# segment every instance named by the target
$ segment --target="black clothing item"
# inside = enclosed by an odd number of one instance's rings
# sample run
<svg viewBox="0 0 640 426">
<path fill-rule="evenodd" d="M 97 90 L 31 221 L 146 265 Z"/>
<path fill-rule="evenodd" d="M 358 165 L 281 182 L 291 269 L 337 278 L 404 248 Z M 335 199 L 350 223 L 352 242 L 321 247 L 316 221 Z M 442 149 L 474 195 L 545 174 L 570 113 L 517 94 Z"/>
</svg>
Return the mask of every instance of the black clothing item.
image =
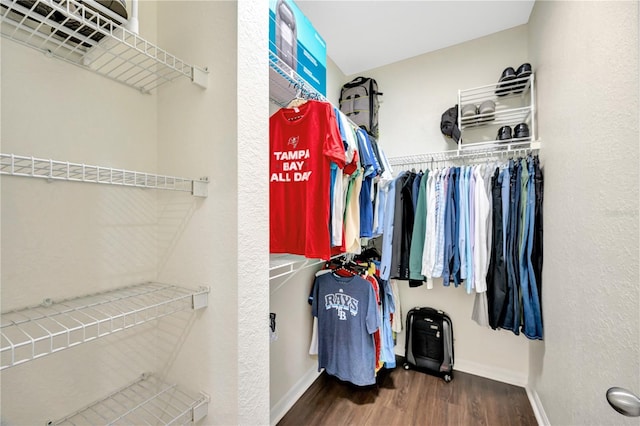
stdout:
<svg viewBox="0 0 640 426">
<path fill-rule="evenodd" d="M 408 172 L 401 175 L 396 181 L 395 190 L 395 194 L 389 194 L 388 196 L 395 196 L 392 242 L 392 254 L 390 264 L 390 273 L 389 278 L 392 279 L 399 278 L 402 243 L 403 211 L 402 196 L 402 192 L 404 185 L 410 174 Z M 383 238 L 387 238 L 386 234 Z"/>
<path fill-rule="evenodd" d="M 503 246 L 503 234 L 502 193 L 502 181 L 500 178 L 500 171 L 497 167 L 492 179 L 491 189 L 492 201 L 492 246 L 490 262 L 487 277 L 487 293 L 489 325 L 493 329 L 498 329 L 500 318 L 503 317 L 507 299 L 507 286 L 506 267 Z"/>
<path fill-rule="evenodd" d="M 461 265 L 459 248 L 460 218 L 460 199 L 461 195 L 459 189 L 459 183 L 461 172 L 461 167 L 455 167 L 450 179 L 454 184 L 452 195 L 452 200 L 455 210 L 452 215 L 452 243 L 453 257 L 451 261 L 450 272 L 450 278 L 454 283 L 455 287 L 458 287 L 462 281 L 460 270 Z"/>
<path fill-rule="evenodd" d="M 520 218 L 520 199 L 521 169 L 520 162 L 516 160 L 511 168 L 510 179 L 510 191 L 509 214 L 507 232 L 507 244 L 505 258 L 507 269 L 507 284 L 509 296 L 505 313 L 504 318 L 500 323 L 500 327 L 513 331 L 517 335 L 519 334 L 520 322 L 521 317 L 520 312 L 520 302 L 519 297 L 520 291 L 518 246 L 518 233 Z"/>
<path fill-rule="evenodd" d="M 398 279 L 405 280 L 410 280 L 409 266 L 410 260 L 410 250 L 413 232 L 413 227 L 415 215 L 413 204 L 413 183 L 418 175 L 414 172 L 411 172 L 403 183 L 401 190 L 402 216 L 401 239 L 401 254 L 398 273 Z"/>
</svg>

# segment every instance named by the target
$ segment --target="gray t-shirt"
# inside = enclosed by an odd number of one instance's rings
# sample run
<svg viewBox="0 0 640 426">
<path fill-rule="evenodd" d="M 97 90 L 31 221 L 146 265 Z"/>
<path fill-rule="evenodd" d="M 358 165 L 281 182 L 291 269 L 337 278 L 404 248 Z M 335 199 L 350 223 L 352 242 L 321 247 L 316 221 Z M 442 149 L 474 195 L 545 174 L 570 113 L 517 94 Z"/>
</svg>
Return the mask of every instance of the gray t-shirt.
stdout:
<svg viewBox="0 0 640 426">
<path fill-rule="evenodd" d="M 375 293 L 371 283 L 359 276 L 341 277 L 329 272 L 316 278 L 314 284 L 314 294 L 311 313 L 318 318 L 318 372 L 324 368 L 327 373 L 340 379 L 361 386 L 375 384 L 375 348 L 373 334 L 378 328 L 380 322 Z"/>
</svg>

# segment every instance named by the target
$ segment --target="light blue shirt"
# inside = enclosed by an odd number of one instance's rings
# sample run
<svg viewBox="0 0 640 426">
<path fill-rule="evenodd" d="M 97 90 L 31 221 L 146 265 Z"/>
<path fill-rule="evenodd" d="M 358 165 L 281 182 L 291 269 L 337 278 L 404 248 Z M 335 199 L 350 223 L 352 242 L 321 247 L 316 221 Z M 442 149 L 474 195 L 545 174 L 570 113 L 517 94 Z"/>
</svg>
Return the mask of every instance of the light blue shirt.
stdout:
<svg viewBox="0 0 640 426">
<path fill-rule="evenodd" d="M 475 287 L 473 268 L 474 266 L 473 257 L 474 246 L 473 242 L 475 227 L 474 218 L 475 220 L 475 204 L 474 200 L 475 192 L 475 179 L 473 171 L 474 167 L 469 167 L 467 171 L 467 176 L 469 188 L 468 193 L 468 202 L 469 210 L 468 208 L 469 224 L 467 237 L 468 237 L 466 248 L 467 247 L 466 259 L 467 263 L 467 277 L 465 289 L 469 295 Z"/>
<path fill-rule="evenodd" d="M 436 246 L 434 267 L 432 277 L 441 277 L 443 272 L 444 252 L 444 227 L 446 208 L 446 194 L 447 188 L 446 181 L 448 174 L 448 167 L 441 172 L 436 183 L 437 200 L 436 211 Z"/>
<path fill-rule="evenodd" d="M 468 181 L 467 172 L 468 166 L 462 166 L 460 170 L 459 185 L 459 207 L 459 222 L 460 230 L 459 234 L 458 247 L 460 258 L 460 275 L 461 279 L 467 279 L 467 271 L 466 254 L 467 252 L 466 245 L 468 241 L 468 223 L 469 219 L 468 210 Z"/>
</svg>

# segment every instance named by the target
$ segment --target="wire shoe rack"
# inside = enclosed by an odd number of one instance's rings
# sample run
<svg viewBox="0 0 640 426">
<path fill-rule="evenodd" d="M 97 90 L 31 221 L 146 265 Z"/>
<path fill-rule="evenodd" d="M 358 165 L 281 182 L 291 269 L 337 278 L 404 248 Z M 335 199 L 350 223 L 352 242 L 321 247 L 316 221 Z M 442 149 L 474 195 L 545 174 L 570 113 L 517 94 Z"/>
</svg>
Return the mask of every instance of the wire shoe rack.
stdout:
<svg viewBox="0 0 640 426">
<path fill-rule="evenodd" d="M 515 79 L 506 83 L 494 83 L 467 89 L 458 90 L 458 119 L 460 124 L 461 138 L 458 144 L 458 149 L 471 147 L 476 143 L 474 131 L 484 128 L 494 131 L 500 126 L 508 125 L 512 127 L 520 123 L 527 123 L 530 129 L 530 135 L 526 137 L 503 140 L 484 140 L 481 142 L 519 143 L 529 141 L 537 142 L 536 123 L 535 73 L 528 76 Z M 481 113 L 477 110 L 475 114 L 468 116 L 462 116 L 462 109 L 466 106 L 478 106 L 485 101 L 492 101 L 496 111 Z"/>
</svg>

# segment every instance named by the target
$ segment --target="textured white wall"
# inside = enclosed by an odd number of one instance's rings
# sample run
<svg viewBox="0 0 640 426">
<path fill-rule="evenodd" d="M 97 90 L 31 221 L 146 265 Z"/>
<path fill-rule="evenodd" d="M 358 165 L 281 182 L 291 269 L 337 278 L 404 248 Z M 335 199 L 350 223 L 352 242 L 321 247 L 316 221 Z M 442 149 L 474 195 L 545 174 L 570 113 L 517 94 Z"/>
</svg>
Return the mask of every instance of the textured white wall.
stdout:
<svg viewBox="0 0 640 426">
<path fill-rule="evenodd" d="M 238 160 L 238 296 L 238 362 L 239 374 L 238 395 L 239 424 L 269 424 L 269 329 L 268 246 L 269 242 L 268 207 L 268 121 L 269 113 L 268 90 L 268 3 L 260 0 L 243 0 L 238 2 L 238 83 L 238 140 L 237 152 Z"/>
<path fill-rule="evenodd" d="M 498 80 L 503 69 L 508 66 L 516 68 L 524 62 L 528 62 L 527 26 L 521 26 L 472 41 L 372 70 L 365 74 L 376 79 L 383 94 L 380 110 L 380 143 L 389 157 L 454 149 L 454 143 L 442 135 L 439 125 L 442 112 L 457 103 L 458 90 L 490 84 Z M 496 379 L 519 384 L 526 384 L 528 372 L 529 341 L 523 335 L 517 336 L 507 331 L 496 331 L 481 327 L 471 320 L 474 295 L 468 295 L 462 288 L 444 287 L 438 279 L 432 291 L 428 291 L 425 286 L 410 289 L 406 282 L 400 282 L 400 296 L 404 315 L 411 308 L 417 306 L 432 306 L 446 311 L 452 318 L 455 336 L 456 368 Z M 404 332 L 399 337 L 396 353 L 404 354 Z"/>
<path fill-rule="evenodd" d="M 193 287 L 210 286 L 209 306 L 191 319 L 180 317 L 167 318 L 163 322 L 167 329 L 179 329 L 184 322 L 188 324 L 182 342 L 174 348 L 175 358 L 165 368 L 169 378 L 194 391 L 203 391 L 211 396 L 210 411 L 203 424 L 238 424 L 238 295 L 240 284 L 238 277 L 238 202 L 241 192 L 238 187 L 237 100 L 237 6 L 236 2 L 198 1 L 163 1 L 158 3 L 158 36 L 160 45 L 189 62 L 209 69 L 208 88 L 203 89 L 186 80 L 177 81 L 161 89 L 158 96 L 158 167 L 172 174 L 196 177 L 209 176 L 208 197 L 204 199 L 190 197 L 178 199 L 170 194 L 160 194 L 158 209 L 158 268 L 160 280 Z"/>
<path fill-rule="evenodd" d="M 623 417 L 608 406 L 604 394 L 610 386 L 623 386 L 640 395 L 639 258 L 638 223 L 639 184 L 638 101 L 638 2 L 536 2 L 529 24 L 529 43 L 532 59 L 537 72 L 539 133 L 543 142 L 542 154 L 545 167 L 543 303 L 545 327 L 545 343 L 532 346 L 532 380 L 551 425 L 639 425 L 638 418 Z"/>
<path fill-rule="evenodd" d="M 2 202 L 2 250 L 1 269 L 2 311 L 38 304 L 45 298 L 57 300 L 156 279 L 157 235 L 156 195 L 154 191 L 121 187 L 10 177 L 3 177 L 1 182 Z M 152 172 L 156 172 L 156 95 L 142 95 L 137 91 L 2 38 L 2 152 Z M 11 424 L 41 424 L 68 414 L 136 378 L 143 372 L 156 370 L 163 355 L 152 350 L 157 340 L 156 330 L 140 327 L 0 372 L 2 387 L 2 421 Z M 142 33 L 155 39 L 155 3 L 143 3 L 140 7 Z"/>
</svg>

